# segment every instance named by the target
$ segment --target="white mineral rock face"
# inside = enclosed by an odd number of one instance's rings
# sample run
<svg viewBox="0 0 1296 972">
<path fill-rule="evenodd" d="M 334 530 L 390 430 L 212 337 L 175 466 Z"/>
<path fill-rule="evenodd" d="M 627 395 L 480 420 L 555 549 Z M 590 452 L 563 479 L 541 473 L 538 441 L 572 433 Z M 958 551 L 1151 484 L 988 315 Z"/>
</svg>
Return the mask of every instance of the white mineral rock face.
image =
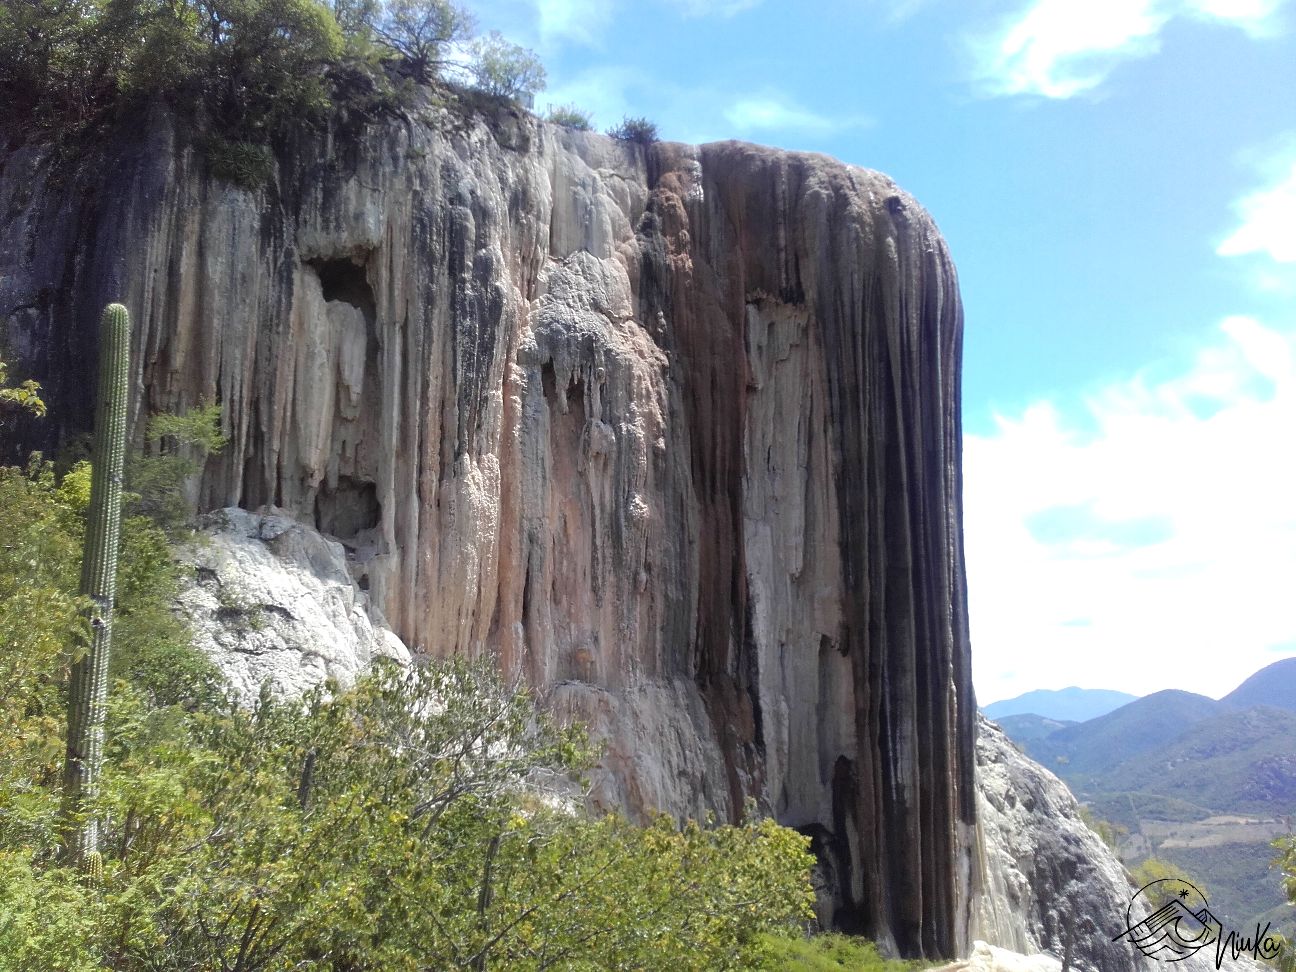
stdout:
<svg viewBox="0 0 1296 972">
<path fill-rule="evenodd" d="M 1061 960 L 1069 952 L 1076 972 L 1204 972 L 1215 969 L 1215 948 L 1207 947 L 1173 964 L 1146 957 L 1120 936 L 1127 926 L 1126 910 L 1138 889 L 1108 846 L 1081 821 L 1078 803 L 1064 783 L 1020 752 L 997 725 L 983 718 L 979 720 L 976 754 L 977 804 L 975 890 L 969 924 L 972 937 L 1018 953 L 1047 953 Z M 1226 959 L 1220 968 L 1234 972 L 1258 972 L 1262 967 L 1249 959 Z"/>
<path fill-rule="evenodd" d="M 1037 954 L 1028 956 L 1009 950 L 990 945 L 983 941 L 976 941 L 967 960 L 952 963 L 931 971 L 934 972 L 1061 972 L 1062 966 L 1058 960 L 1049 956 Z"/>
<path fill-rule="evenodd" d="M 962 317 L 953 262 L 931 218 L 885 175 L 818 156 L 734 143 L 636 145 L 558 128 L 506 107 L 483 116 L 430 102 L 350 133 L 303 133 L 279 146 L 270 183 L 254 192 L 217 180 L 190 125 L 160 110 L 49 180 L 52 166 L 30 145 L 0 156 L 0 328 L 48 390 L 50 435 L 72 434 L 89 413 L 97 317 L 108 299 L 131 307 L 137 444 L 149 414 L 220 401 L 229 446 L 206 462 L 198 497 L 204 508 L 273 506 L 342 543 L 356 579 L 416 655 L 488 657 L 600 731 L 609 746 L 594 795 L 640 819 L 652 811 L 733 819 L 748 800 L 814 837 L 832 878 L 827 915 L 910 954 L 961 954 L 969 866 L 974 718 L 962 557 L 959 387 Z M 305 611 L 291 589 L 256 609 L 263 626 L 232 634 L 212 620 L 221 609 L 214 582 L 196 591 L 212 644 L 248 690 L 269 674 L 285 690 L 358 667 L 340 647 L 356 625 L 355 594 L 336 570 L 318 633 L 303 634 Z M 218 571 L 234 606 L 262 598 L 252 572 L 278 540 Z"/>
<path fill-rule="evenodd" d="M 224 672 L 238 696 L 246 702 L 255 700 L 264 681 L 279 695 L 298 695 L 330 677 L 349 685 L 375 658 L 384 657 L 408 665 L 411 656 L 403 642 L 384 624 L 350 576 L 343 546 L 273 509 L 258 514 L 231 507 L 203 517 L 198 539 L 182 550 L 181 561 L 189 576 L 177 604 L 193 626 L 197 644 Z"/>
</svg>

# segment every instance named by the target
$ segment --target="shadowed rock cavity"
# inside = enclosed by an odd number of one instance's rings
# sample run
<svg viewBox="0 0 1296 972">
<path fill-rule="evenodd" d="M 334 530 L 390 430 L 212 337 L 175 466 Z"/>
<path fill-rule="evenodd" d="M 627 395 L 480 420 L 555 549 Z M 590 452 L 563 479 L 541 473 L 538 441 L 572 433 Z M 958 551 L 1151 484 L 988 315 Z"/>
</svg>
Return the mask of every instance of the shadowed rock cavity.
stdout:
<svg viewBox="0 0 1296 972">
<path fill-rule="evenodd" d="M 412 123 L 374 126 L 343 152 L 325 136 L 286 148 L 270 186 L 256 195 L 215 180 L 171 119 L 156 114 L 142 136 L 123 136 L 56 185 L 35 149 L 0 158 L 0 307 L 8 340 L 31 351 L 28 369 L 47 382 L 54 438 L 88 427 L 97 313 L 118 298 L 133 311 L 137 435 L 147 413 L 219 400 L 231 445 L 205 467 L 200 494 L 205 508 L 274 505 L 346 542 L 350 564 L 395 630 L 416 652 L 491 656 L 529 677 L 555 709 L 587 719 L 608 743 L 593 799 L 632 812 L 737 818 L 746 800 L 813 835 L 826 856 L 824 914 L 913 955 L 964 952 L 971 847 L 973 734 L 961 528 L 959 377 L 962 324 L 954 267 L 930 218 L 885 176 L 827 159 L 736 144 L 634 146 L 513 117 L 502 140 L 485 123 L 451 126 L 430 107 Z"/>
</svg>

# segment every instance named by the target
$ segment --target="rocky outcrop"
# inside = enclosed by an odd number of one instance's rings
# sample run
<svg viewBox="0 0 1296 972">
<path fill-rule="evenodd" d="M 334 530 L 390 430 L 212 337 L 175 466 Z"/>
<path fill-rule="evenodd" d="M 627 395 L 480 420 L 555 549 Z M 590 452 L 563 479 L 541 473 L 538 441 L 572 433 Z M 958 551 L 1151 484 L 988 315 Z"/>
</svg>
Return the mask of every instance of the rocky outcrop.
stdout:
<svg viewBox="0 0 1296 972">
<path fill-rule="evenodd" d="M 1028 956 L 990 945 L 982 941 L 976 941 L 970 954 L 966 960 L 948 964 L 930 972 L 1061 972 L 1062 966 L 1058 960 L 1048 956 L 1036 954 Z"/>
<path fill-rule="evenodd" d="M 1120 935 L 1128 926 L 1127 912 L 1138 889 L 1110 849 L 1082 822 L 1077 802 L 1063 782 L 1020 752 L 996 724 L 980 719 L 976 749 L 978 819 L 974 879 L 976 887 L 969 924 L 972 936 L 1017 953 L 1047 953 L 1059 959 L 1067 958 L 1076 972 L 1165 972 L 1165 960 L 1146 957 Z M 1205 972 L 1216 969 L 1215 948 L 1207 947 L 1172 964 L 1180 972 Z M 1262 966 L 1249 960 L 1225 957 L 1219 968 L 1241 972 L 1261 972 Z"/>
<path fill-rule="evenodd" d="M 885 176 L 818 157 L 736 144 L 639 146 L 543 125 L 520 113 L 468 118 L 431 106 L 354 136 L 303 137 L 280 148 L 273 182 L 255 193 L 213 179 L 185 126 L 161 111 L 80 164 L 52 167 L 37 149 L 18 150 L 0 160 L 0 306 L 6 342 L 47 385 L 52 435 L 67 440 L 87 425 L 96 313 L 108 299 L 123 299 L 135 317 L 136 436 L 147 413 L 219 401 L 231 445 L 203 470 L 204 508 L 275 506 L 343 543 L 353 576 L 415 653 L 492 655 L 605 733 L 609 750 L 595 796 L 635 812 L 736 815 L 749 798 L 814 837 L 831 880 L 834 921 L 913 955 L 964 952 L 974 737 L 961 538 L 959 381 L 961 314 L 953 266 L 931 219 Z"/>
<path fill-rule="evenodd" d="M 298 695 L 330 678 L 348 685 L 378 657 L 408 665 L 412 656 L 351 577 L 343 546 L 273 510 L 258 514 L 231 507 L 202 517 L 196 539 L 179 552 L 186 580 L 176 604 L 194 631 L 195 644 L 217 664 L 238 697 L 248 704 L 256 699 L 264 682 L 278 695 Z"/>
</svg>

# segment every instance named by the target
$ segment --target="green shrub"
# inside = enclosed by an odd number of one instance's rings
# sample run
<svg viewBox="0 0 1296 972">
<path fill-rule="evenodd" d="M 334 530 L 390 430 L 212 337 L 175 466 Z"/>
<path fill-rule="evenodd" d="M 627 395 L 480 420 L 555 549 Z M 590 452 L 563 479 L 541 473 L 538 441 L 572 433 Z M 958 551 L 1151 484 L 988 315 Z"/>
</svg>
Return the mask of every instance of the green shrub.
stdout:
<svg viewBox="0 0 1296 972">
<path fill-rule="evenodd" d="M 874 944 L 866 940 L 838 934 L 804 935 L 768 934 L 762 937 L 759 969 L 782 972 L 912 972 L 929 966 L 922 962 L 884 959 L 878 953 Z"/>
<path fill-rule="evenodd" d="M 274 170 L 274 156 L 269 146 L 251 142 L 229 141 L 217 135 L 210 135 L 203 141 L 203 148 L 213 175 L 217 178 L 253 191 L 261 189 L 269 182 Z"/>
<path fill-rule="evenodd" d="M 131 492 L 126 506 L 130 512 L 147 517 L 173 537 L 178 537 L 190 527 L 195 510 L 188 494 L 209 455 L 219 452 L 228 441 L 220 431 L 221 409 L 217 404 L 196 406 L 181 414 L 158 414 L 149 419 L 146 435 L 153 451 L 149 454 L 132 456 L 128 465 L 127 484 Z"/>
<path fill-rule="evenodd" d="M 60 956 L 60 967 L 128 969 L 236 968 L 246 970 L 328 966 L 336 968 L 539 968 L 750 969 L 762 954 L 762 934 L 805 922 L 812 898 L 805 838 L 768 820 L 733 826 L 676 825 L 664 818 L 643 829 L 613 816 L 593 820 L 561 804 L 557 784 L 589 761 L 582 733 L 537 718 L 532 700 L 483 666 L 451 663 L 406 671 L 385 665 L 347 693 L 328 685 L 295 702 L 276 702 L 266 693 L 255 708 L 159 709 L 126 684 L 113 689 L 110 744 L 98 811 L 105 822 L 103 895 L 91 898 L 25 848 L 0 840 L 0 942 L 12 946 L 0 968 L 21 968 L 47 954 Z"/>
<path fill-rule="evenodd" d="M 40 395 L 40 384 L 36 380 L 29 379 L 13 387 L 8 386 L 8 367 L 4 361 L 0 359 L 0 423 L 7 411 L 24 412 L 39 418 L 46 414 L 46 406 Z"/>
<path fill-rule="evenodd" d="M 523 99 L 529 101 L 544 87 L 546 79 L 545 69 L 534 52 L 508 41 L 499 32 L 493 31 L 487 35 L 474 41 L 470 48 L 470 60 L 469 71 L 475 80 L 476 87 L 492 96 L 516 100 Z"/>
<path fill-rule="evenodd" d="M 591 114 L 570 104 L 555 107 L 550 105 L 546 117 L 547 122 L 578 131 L 592 131 L 594 127 Z"/>
<path fill-rule="evenodd" d="M 615 139 L 636 143 L 647 146 L 658 140 L 658 130 L 656 124 L 642 117 L 632 117 L 626 116 L 620 125 L 608 130 L 606 134 Z"/>
<path fill-rule="evenodd" d="M 347 45 L 332 13 L 320 0 L 177 0 L 167 3 L 126 0 L 104 3 L 67 3 L 62 0 L 22 0 L 0 7 L 0 88 L 13 92 L 0 119 L 18 130 L 34 129 L 59 136 L 75 133 L 102 120 L 112 111 L 162 95 L 186 108 L 202 107 L 220 135 L 232 142 L 261 142 L 289 122 L 319 117 L 329 103 L 327 68 L 338 61 Z"/>
</svg>

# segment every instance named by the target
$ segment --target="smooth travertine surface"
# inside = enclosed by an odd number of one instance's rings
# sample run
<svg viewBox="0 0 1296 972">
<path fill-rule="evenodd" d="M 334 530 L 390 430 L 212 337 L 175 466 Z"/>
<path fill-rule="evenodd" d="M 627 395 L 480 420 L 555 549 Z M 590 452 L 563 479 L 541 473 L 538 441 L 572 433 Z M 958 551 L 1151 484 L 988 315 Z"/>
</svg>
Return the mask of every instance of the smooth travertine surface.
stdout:
<svg viewBox="0 0 1296 972">
<path fill-rule="evenodd" d="M 490 655 L 606 734 L 609 749 L 595 798 L 631 811 L 734 816 L 748 799 L 814 836 L 833 895 L 825 906 L 838 924 L 914 954 L 966 954 L 974 734 L 962 555 L 959 390 L 962 323 L 954 267 L 930 218 L 885 176 L 818 157 L 737 144 L 636 146 L 543 125 L 521 114 L 462 119 L 431 107 L 347 137 L 318 135 L 281 148 L 273 182 L 255 193 L 213 179 L 183 124 L 159 111 L 80 164 L 54 172 L 34 149 L 0 155 L 0 303 L 5 339 L 46 387 L 51 417 L 41 435 L 66 441 L 87 426 L 96 314 L 110 298 L 125 301 L 135 320 L 136 437 L 147 413 L 219 401 L 232 444 L 203 471 L 200 502 L 206 508 L 274 506 L 344 544 L 352 574 L 414 653 Z"/>
</svg>

